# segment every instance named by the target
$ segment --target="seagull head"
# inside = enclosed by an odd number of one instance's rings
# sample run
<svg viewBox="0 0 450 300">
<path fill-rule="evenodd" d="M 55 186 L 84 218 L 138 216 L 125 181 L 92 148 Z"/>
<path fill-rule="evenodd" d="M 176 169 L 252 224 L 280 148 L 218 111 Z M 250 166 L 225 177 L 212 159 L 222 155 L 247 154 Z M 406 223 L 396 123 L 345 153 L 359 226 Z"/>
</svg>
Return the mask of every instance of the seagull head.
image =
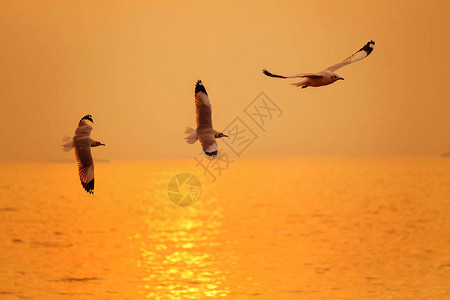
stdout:
<svg viewBox="0 0 450 300">
<path fill-rule="evenodd" d="M 228 136 L 222 133 L 223 132 L 219 132 L 213 137 L 217 138 L 228 137 Z"/>
<path fill-rule="evenodd" d="M 92 141 L 91 147 L 104 146 L 106 145 L 98 141 L 94 141 L 93 143 Z"/>
<path fill-rule="evenodd" d="M 331 76 L 331 78 L 333 81 L 334 82 L 338 80 L 344 80 L 344 78 L 339 76 L 338 74 L 332 73 Z"/>
</svg>

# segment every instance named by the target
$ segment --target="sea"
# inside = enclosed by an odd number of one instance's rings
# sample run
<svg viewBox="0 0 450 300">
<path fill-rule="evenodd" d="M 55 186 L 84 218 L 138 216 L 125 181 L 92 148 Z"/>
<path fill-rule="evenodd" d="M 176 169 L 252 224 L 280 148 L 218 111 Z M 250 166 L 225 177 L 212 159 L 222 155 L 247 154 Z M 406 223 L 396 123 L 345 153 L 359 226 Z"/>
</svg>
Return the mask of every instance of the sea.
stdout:
<svg viewBox="0 0 450 300">
<path fill-rule="evenodd" d="M 152 160 L 98 162 L 95 166 L 95 191 L 93 195 L 86 193 L 79 182 L 76 162 L 0 162 L 0 299 L 313 299 L 412 299 L 450 299 L 450 159 L 437 157 L 350 158 L 346 157 L 297 157 L 299 158 L 215 159 Z"/>
</svg>

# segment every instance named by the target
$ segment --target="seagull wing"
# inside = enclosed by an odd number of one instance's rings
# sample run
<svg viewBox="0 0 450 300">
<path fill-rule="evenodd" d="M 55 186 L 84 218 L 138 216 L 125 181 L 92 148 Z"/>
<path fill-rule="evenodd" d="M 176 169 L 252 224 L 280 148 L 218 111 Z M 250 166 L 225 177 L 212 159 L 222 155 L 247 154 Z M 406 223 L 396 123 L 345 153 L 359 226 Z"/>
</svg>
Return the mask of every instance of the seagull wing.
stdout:
<svg viewBox="0 0 450 300">
<path fill-rule="evenodd" d="M 76 156 L 78 163 L 79 176 L 83 187 L 87 192 L 92 194 L 94 189 L 94 165 L 91 153 L 91 141 L 90 134 L 92 130 L 92 122 L 93 124 L 92 116 L 86 114 L 80 121 L 77 129 L 76 129 L 74 138 L 73 138 Z"/>
<path fill-rule="evenodd" d="M 302 73 L 294 75 L 289 76 L 285 76 L 274 74 L 265 69 L 263 69 L 263 73 L 267 76 L 271 77 L 287 79 L 285 78 L 299 78 L 306 77 L 319 78 L 324 76 L 319 74 L 313 73 Z"/>
<path fill-rule="evenodd" d="M 200 135 L 199 138 L 199 140 L 202 146 L 202 148 L 206 155 L 211 156 L 216 156 L 218 151 L 218 146 L 216 140 L 213 135 Z"/>
<path fill-rule="evenodd" d="M 355 53 L 343 61 L 332 66 L 326 69 L 326 71 L 329 71 L 334 72 L 340 68 L 352 63 L 360 60 L 366 57 L 373 51 L 375 43 L 373 40 L 371 40 L 359 50 Z"/>
<path fill-rule="evenodd" d="M 211 106 L 210 101 L 205 88 L 199 79 L 196 84 L 195 91 L 196 121 L 197 119 L 197 133 L 203 150 L 207 155 L 212 156 L 217 155 L 218 148 L 217 143 L 214 137 L 214 132 L 212 124 L 211 110 Z"/>
<path fill-rule="evenodd" d="M 90 115 L 86 115 L 80 120 L 77 128 L 75 132 L 74 140 L 78 137 L 82 138 L 85 137 L 90 137 L 90 134 L 93 128 L 92 126 L 93 122 L 92 116 Z"/>
<path fill-rule="evenodd" d="M 197 131 L 201 131 L 210 129 L 212 132 L 213 128 L 212 123 L 211 108 L 210 101 L 204 86 L 199 79 L 196 84 L 195 91 L 195 103 L 196 111 Z"/>
<path fill-rule="evenodd" d="M 94 189 L 94 165 L 91 153 L 90 144 L 89 142 L 84 146 L 79 145 L 75 147 L 75 151 L 78 164 L 79 175 L 81 183 L 83 187 L 87 192 L 92 194 Z"/>
</svg>

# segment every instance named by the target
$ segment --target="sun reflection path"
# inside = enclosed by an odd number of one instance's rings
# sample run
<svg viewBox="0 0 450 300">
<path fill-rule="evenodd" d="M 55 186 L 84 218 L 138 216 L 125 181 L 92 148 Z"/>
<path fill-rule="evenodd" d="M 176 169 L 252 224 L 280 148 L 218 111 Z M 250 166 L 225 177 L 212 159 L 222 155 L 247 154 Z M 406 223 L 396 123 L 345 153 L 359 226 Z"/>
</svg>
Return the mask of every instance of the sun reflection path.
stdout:
<svg viewBox="0 0 450 300">
<path fill-rule="evenodd" d="M 227 246 L 221 239 L 221 229 L 220 215 L 214 214 L 202 215 L 197 208 L 190 208 L 188 212 L 184 210 L 182 216 L 174 216 L 175 221 L 170 218 L 163 220 L 148 220 L 148 234 L 137 234 L 129 239 L 135 239 L 140 248 L 140 259 L 135 263 L 146 274 L 142 279 L 141 294 L 150 299 L 195 299 L 211 297 L 216 298 L 228 296 L 230 291 L 224 283 L 230 271 L 228 267 L 236 261 L 234 256 L 224 251 Z M 200 220 L 203 216 L 205 220 Z"/>
</svg>

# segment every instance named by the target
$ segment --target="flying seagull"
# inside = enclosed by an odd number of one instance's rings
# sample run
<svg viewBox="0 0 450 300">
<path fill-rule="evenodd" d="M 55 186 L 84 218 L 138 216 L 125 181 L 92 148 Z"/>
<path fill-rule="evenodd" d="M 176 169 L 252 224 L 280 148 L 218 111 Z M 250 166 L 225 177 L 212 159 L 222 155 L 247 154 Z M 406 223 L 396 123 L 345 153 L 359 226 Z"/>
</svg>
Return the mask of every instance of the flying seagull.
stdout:
<svg viewBox="0 0 450 300">
<path fill-rule="evenodd" d="M 204 86 L 200 80 L 198 80 L 195 87 L 195 100 L 196 114 L 197 128 L 195 131 L 192 127 L 187 127 L 185 131 L 186 135 L 185 139 L 187 143 L 192 144 L 198 139 L 202 146 L 202 148 L 206 155 L 211 156 L 216 156 L 218 151 L 217 141 L 214 139 L 228 136 L 224 134 L 213 129 L 212 123 L 211 110 L 211 106 L 210 101 Z"/>
<path fill-rule="evenodd" d="M 83 187 L 88 193 L 93 194 L 94 190 L 94 165 L 90 147 L 105 146 L 103 143 L 93 140 L 90 136 L 92 129 L 93 120 L 91 115 L 86 115 L 80 120 L 73 139 L 66 137 L 63 140 L 63 150 L 67 152 L 74 148 L 76 156 L 78 162 L 79 176 Z"/>
<path fill-rule="evenodd" d="M 263 68 L 263 73 L 268 76 L 272 77 L 281 78 L 306 78 L 305 80 L 296 83 L 292 83 L 292 85 L 299 87 L 305 88 L 309 86 L 316 87 L 327 85 L 331 84 L 338 80 L 345 80 L 334 72 L 340 68 L 362 59 L 366 57 L 373 51 L 375 43 L 373 40 L 371 40 L 359 50 L 355 53 L 346 59 L 341 62 L 334 65 L 328 68 L 323 71 L 316 73 L 301 73 L 296 75 L 288 76 L 284 76 L 273 74 L 267 70 Z"/>
</svg>

